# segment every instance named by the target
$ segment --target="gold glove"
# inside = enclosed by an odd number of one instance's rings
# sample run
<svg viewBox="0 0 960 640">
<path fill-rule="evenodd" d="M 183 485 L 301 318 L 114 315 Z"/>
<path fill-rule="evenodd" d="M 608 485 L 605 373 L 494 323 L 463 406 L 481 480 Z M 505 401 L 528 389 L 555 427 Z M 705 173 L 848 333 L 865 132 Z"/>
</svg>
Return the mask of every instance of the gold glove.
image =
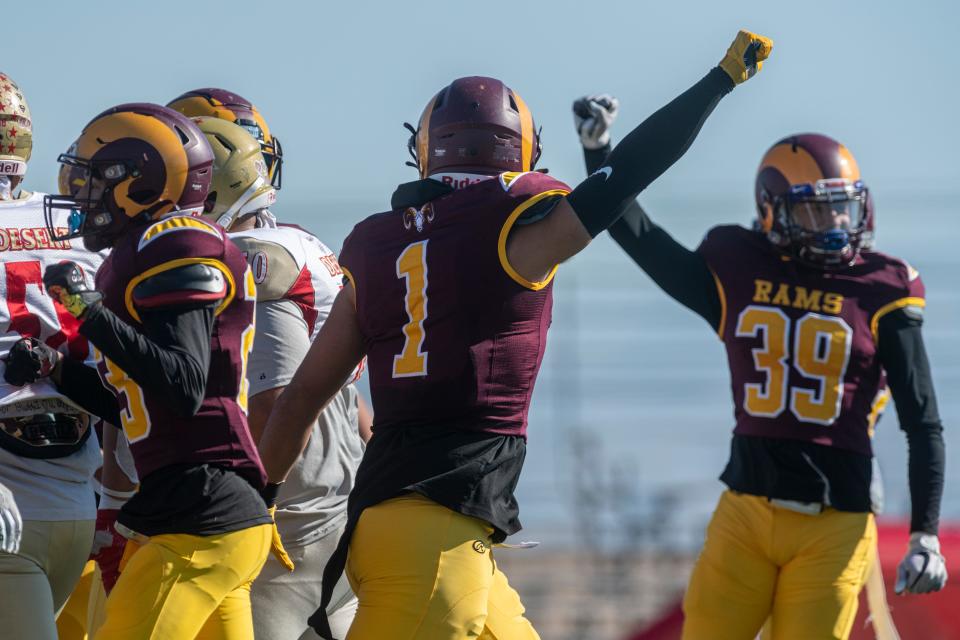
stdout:
<svg viewBox="0 0 960 640">
<path fill-rule="evenodd" d="M 268 511 L 270 515 L 274 520 L 272 527 L 271 553 L 285 569 L 292 572 L 295 568 L 294 564 L 287 553 L 283 545 L 275 520 L 276 506 L 271 506 Z"/>
<path fill-rule="evenodd" d="M 735 84 L 743 83 L 762 69 L 762 62 L 768 58 L 773 48 L 773 40 L 745 30 L 740 30 L 719 65 L 731 78 Z"/>
</svg>

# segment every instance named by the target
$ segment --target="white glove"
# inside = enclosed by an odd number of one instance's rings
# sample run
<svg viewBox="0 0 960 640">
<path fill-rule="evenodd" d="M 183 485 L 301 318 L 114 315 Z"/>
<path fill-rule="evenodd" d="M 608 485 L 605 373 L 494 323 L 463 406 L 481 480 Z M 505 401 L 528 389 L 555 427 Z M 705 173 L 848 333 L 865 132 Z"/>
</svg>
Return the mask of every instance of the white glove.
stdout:
<svg viewBox="0 0 960 640">
<path fill-rule="evenodd" d="M 895 594 L 909 593 L 921 594 L 939 591 L 944 587 L 947 581 L 947 574 L 944 557 L 940 554 L 940 545 L 937 536 L 924 533 L 916 532 L 911 534 L 907 553 L 898 567 L 895 588 Z"/>
<path fill-rule="evenodd" d="M 619 100 L 607 94 L 600 94 L 580 98 L 573 103 L 573 110 L 576 129 L 580 137 L 581 143 L 585 149 L 594 150 L 604 148 L 610 141 L 609 129 L 616 117 L 619 105 Z"/>
<path fill-rule="evenodd" d="M 12 493 L 8 488 L 0 483 L 0 551 L 10 554 L 18 553 L 20 547 L 23 525 L 20 513 Z"/>
</svg>

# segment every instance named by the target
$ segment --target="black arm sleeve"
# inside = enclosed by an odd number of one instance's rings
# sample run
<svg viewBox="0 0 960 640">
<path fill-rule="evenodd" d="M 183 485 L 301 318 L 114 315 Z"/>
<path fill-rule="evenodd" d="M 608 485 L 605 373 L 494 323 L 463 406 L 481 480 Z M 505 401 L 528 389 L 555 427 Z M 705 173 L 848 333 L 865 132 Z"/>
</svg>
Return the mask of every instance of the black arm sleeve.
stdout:
<svg viewBox="0 0 960 640">
<path fill-rule="evenodd" d="M 89 413 L 103 419 L 115 426 L 120 426 L 119 410 L 116 396 L 104 386 L 97 371 L 78 361 L 65 358 L 62 364 L 61 381 L 57 386 L 61 392 Z"/>
<path fill-rule="evenodd" d="M 713 276 L 701 254 L 684 247 L 651 220 L 636 200 L 631 200 L 622 217 L 610 227 L 609 232 L 613 239 L 654 282 L 670 296 L 705 319 L 715 331 L 719 329 L 722 311 L 719 295 Z M 603 162 L 610 150 L 606 148 L 597 150 L 583 150 L 588 173 L 596 170 Z"/>
<path fill-rule="evenodd" d="M 165 308 L 141 310 L 144 332 L 140 333 L 102 305 L 97 305 L 89 310 L 79 331 L 141 386 L 165 394 L 180 415 L 191 416 L 198 410 L 205 394 L 210 358 L 210 344 L 214 319 L 214 304 L 201 306 Z"/>
<path fill-rule="evenodd" d="M 567 197 L 569 202 L 591 237 L 595 237 L 614 222 L 633 198 L 664 172 L 684 154 L 698 134 L 704 122 L 722 98 L 734 88 L 733 80 L 717 66 L 692 87 L 648 118 L 623 139 L 610 154 L 604 166 L 608 171 L 594 173 L 574 189 Z"/>
<path fill-rule="evenodd" d="M 906 433 L 908 445 L 908 471 L 911 500 L 911 531 L 937 534 L 945 468 L 945 450 L 941 424 L 928 360 L 921 332 L 922 319 L 904 310 L 897 310 L 883 317 L 879 324 L 879 353 L 896 406 L 900 426 Z"/>
</svg>

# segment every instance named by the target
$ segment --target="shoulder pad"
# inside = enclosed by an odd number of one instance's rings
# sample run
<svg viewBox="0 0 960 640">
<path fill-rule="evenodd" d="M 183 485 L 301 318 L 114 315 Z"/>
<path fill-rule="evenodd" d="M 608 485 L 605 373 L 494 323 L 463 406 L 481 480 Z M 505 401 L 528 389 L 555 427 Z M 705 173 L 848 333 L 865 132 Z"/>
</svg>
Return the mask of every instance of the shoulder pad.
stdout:
<svg viewBox="0 0 960 640">
<path fill-rule="evenodd" d="M 134 304 L 141 309 L 186 304 L 219 302 L 229 294 L 229 287 L 222 271 L 215 266 L 205 263 L 197 262 L 173 267 L 140 280 L 133 288 L 132 297 Z"/>
<path fill-rule="evenodd" d="M 499 175 L 498 180 L 504 191 L 511 193 L 515 191 L 520 193 L 520 197 L 534 195 L 547 191 L 558 191 L 567 192 L 571 191 L 570 187 L 564 183 L 542 172 L 536 171 L 528 172 L 506 172 Z"/>
<path fill-rule="evenodd" d="M 197 234 L 201 234 L 215 238 L 221 242 L 225 239 L 221 229 L 199 218 L 187 216 L 172 216 L 159 221 L 148 227 L 141 236 L 137 248 L 138 252 L 142 251 L 150 245 L 164 237 L 170 236 L 175 234 L 193 236 Z"/>
<path fill-rule="evenodd" d="M 249 236 L 232 236 L 231 238 L 243 254 L 250 266 L 257 289 L 257 301 L 279 300 L 283 298 L 297 280 L 301 272 L 301 268 L 291 251 L 281 244 Z"/>
</svg>

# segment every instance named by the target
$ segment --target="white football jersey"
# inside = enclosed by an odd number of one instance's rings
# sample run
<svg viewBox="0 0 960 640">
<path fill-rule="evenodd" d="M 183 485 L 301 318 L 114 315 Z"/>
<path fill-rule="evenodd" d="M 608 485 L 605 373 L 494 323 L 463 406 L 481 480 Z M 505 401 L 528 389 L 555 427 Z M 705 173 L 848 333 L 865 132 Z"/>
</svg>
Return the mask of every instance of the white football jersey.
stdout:
<svg viewBox="0 0 960 640">
<path fill-rule="evenodd" d="M 311 341 L 315 338 L 329 314 L 336 296 L 343 287 L 343 273 L 334 253 L 314 235 L 299 227 L 292 225 L 280 225 L 274 228 L 265 227 L 228 234 L 246 256 L 256 282 L 258 302 L 286 299 L 297 305 L 307 325 Z M 358 381 L 364 367 L 362 361 L 347 383 Z"/>
<path fill-rule="evenodd" d="M 5 358 L 11 347 L 23 337 L 33 337 L 73 358 L 89 360 L 90 349 L 86 339 L 78 333 L 79 321 L 45 294 L 42 279 L 45 267 L 66 260 L 75 262 L 83 268 L 90 285 L 105 255 L 87 251 L 80 240 L 58 242 L 51 239 L 44 220 L 43 193 L 34 193 L 23 200 L 0 201 L 0 359 Z M 24 519 L 63 520 L 92 518 L 95 508 L 90 478 L 101 462 L 97 437 L 91 436 L 83 449 L 69 456 L 51 459 L 22 458 L 0 448 L 0 482 L 11 487 Z M 50 381 L 44 380 L 19 388 L 8 384 L 0 375 L 0 418 L 50 412 L 76 413 L 82 410 L 60 393 Z M 60 210 L 55 213 L 55 225 L 65 233 L 69 212 Z M 6 364 L 0 361 L 1 375 Z"/>
<path fill-rule="evenodd" d="M 35 193 L 23 200 L 0 201 L 0 358 L 5 358 L 11 347 L 23 337 L 33 337 L 75 359 L 87 360 L 90 353 L 88 342 L 78 331 L 80 322 L 45 294 L 42 279 L 46 267 L 64 261 L 75 261 L 84 271 L 91 286 L 96 272 L 106 256 L 85 250 L 80 240 L 58 242 L 51 239 L 44 221 L 43 194 Z M 78 411 L 73 403 L 57 392 L 53 384 L 45 379 L 19 389 L 0 379 L 0 416 L 29 415 L 45 411 Z M 57 210 L 56 221 L 65 233 L 68 211 Z M 6 365 L 0 362 L 0 374 Z"/>
</svg>

